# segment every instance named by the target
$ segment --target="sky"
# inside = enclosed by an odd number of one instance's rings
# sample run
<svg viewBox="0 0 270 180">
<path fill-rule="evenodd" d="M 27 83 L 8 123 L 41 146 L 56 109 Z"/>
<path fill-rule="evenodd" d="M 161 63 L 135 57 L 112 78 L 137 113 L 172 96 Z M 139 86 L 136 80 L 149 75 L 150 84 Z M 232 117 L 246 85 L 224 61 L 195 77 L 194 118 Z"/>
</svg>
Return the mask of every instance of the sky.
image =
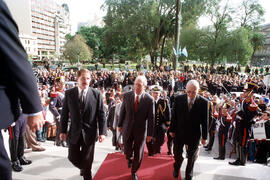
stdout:
<svg viewBox="0 0 270 180">
<path fill-rule="evenodd" d="M 101 18 L 104 16 L 105 16 L 106 12 L 102 11 L 101 7 L 103 3 L 104 5 L 105 0 L 57 0 L 59 4 L 65 3 L 68 4 L 70 13 L 70 17 L 72 25 L 72 33 L 75 33 L 77 30 L 77 26 L 79 22 L 86 22 L 95 18 L 95 16 L 97 16 Z"/>
<path fill-rule="evenodd" d="M 72 26 L 72 33 L 75 33 L 77 30 L 77 24 L 80 22 L 86 22 L 90 20 L 92 20 L 96 17 L 102 18 L 107 13 L 101 9 L 102 4 L 104 4 L 105 0 L 57 0 L 60 4 L 65 3 L 67 3 L 69 7 Z M 262 24 L 266 24 L 270 23 L 270 0 L 258 0 L 259 2 L 265 10 L 265 14 L 264 16 L 265 22 Z M 200 21 L 200 26 L 202 26 L 209 25 L 210 21 L 206 18 L 202 18 Z M 230 2 L 237 3 L 241 2 L 243 0 L 230 0 Z"/>
</svg>

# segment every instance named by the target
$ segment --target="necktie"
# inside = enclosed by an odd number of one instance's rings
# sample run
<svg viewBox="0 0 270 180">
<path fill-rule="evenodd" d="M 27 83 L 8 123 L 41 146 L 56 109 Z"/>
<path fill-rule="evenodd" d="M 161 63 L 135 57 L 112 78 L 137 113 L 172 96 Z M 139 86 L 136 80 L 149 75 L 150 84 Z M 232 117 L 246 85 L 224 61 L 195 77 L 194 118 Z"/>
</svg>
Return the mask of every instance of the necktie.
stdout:
<svg viewBox="0 0 270 180">
<path fill-rule="evenodd" d="M 84 90 L 81 90 L 80 99 L 80 107 L 81 113 L 84 109 L 84 103 L 85 105 L 84 98 Z"/>
<path fill-rule="evenodd" d="M 136 113 L 137 109 L 139 102 L 139 97 L 140 96 L 136 95 L 136 98 L 134 106 L 134 110 Z"/>
<path fill-rule="evenodd" d="M 193 101 L 191 99 L 188 104 L 188 106 L 189 112 L 191 110 L 193 105 Z"/>
</svg>

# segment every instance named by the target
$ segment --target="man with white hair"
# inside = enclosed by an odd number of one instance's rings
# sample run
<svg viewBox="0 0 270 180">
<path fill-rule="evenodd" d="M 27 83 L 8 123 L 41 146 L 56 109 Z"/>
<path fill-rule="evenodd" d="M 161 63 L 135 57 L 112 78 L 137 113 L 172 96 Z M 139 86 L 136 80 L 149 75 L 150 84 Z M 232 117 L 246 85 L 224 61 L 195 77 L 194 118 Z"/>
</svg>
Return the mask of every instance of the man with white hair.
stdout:
<svg viewBox="0 0 270 180">
<path fill-rule="evenodd" d="M 207 138 L 208 113 L 208 100 L 198 94 L 199 88 L 199 83 L 195 80 L 190 80 L 186 86 L 186 94 L 179 95 L 175 97 L 175 101 L 172 110 L 172 115 L 170 133 L 171 136 L 174 137 L 174 150 L 173 148 L 175 162 L 174 167 L 173 175 L 176 179 L 179 175 L 179 171 L 181 167 L 184 158 L 182 156 L 184 144 L 188 146 L 187 153 L 188 160 L 186 168 L 185 177 L 186 180 L 191 180 L 193 176 L 193 169 L 196 158 L 196 155 L 199 149 L 200 142 L 205 146 Z"/>
<path fill-rule="evenodd" d="M 123 95 L 123 100 L 120 112 L 120 116 L 118 126 L 118 131 L 122 132 L 124 145 L 124 151 L 126 158 L 128 162 L 128 166 L 131 170 L 132 180 L 137 180 L 138 178 L 136 173 L 140 166 L 142 161 L 144 151 L 145 141 L 150 142 L 152 138 L 153 134 L 154 126 L 154 102 L 153 98 L 149 94 L 144 91 L 147 85 L 147 81 L 145 76 L 138 76 L 135 81 L 134 86 L 134 90 L 128 92 Z"/>
</svg>

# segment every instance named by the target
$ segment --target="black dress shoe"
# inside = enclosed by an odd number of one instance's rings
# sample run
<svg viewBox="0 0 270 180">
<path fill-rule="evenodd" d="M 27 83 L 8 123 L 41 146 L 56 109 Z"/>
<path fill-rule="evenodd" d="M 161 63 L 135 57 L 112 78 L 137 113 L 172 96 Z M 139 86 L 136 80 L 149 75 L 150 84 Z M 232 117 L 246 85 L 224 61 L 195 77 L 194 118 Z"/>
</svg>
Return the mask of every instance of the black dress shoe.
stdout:
<svg viewBox="0 0 270 180">
<path fill-rule="evenodd" d="M 178 171 L 174 169 L 173 173 L 173 177 L 176 178 L 179 176 L 179 169 Z"/>
<path fill-rule="evenodd" d="M 205 151 L 211 151 L 213 149 L 211 148 L 206 148 Z"/>
<path fill-rule="evenodd" d="M 67 142 L 66 141 L 62 141 L 61 143 L 62 147 L 68 147 Z"/>
<path fill-rule="evenodd" d="M 12 169 L 17 172 L 21 172 L 23 169 L 21 165 L 20 164 L 19 160 L 12 162 Z"/>
<path fill-rule="evenodd" d="M 132 159 L 129 159 L 128 162 L 128 168 L 131 168 L 132 167 L 132 163 L 133 163 Z"/>
<path fill-rule="evenodd" d="M 32 163 L 32 161 L 27 159 L 23 156 L 20 158 L 19 157 L 20 165 L 28 165 Z"/>
<path fill-rule="evenodd" d="M 229 162 L 230 165 L 241 166 L 245 166 L 245 164 L 243 164 L 238 158 L 237 160 L 233 162 Z"/>
<path fill-rule="evenodd" d="M 266 158 L 265 160 L 259 159 L 257 159 L 253 162 L 255 163 L 266 164 L 267 162 Z"/>
<path fill-rule="evenodd" d="M 83 175 L 83 180 L 92 180 L 92 175 Z"/>
<path fill-rule="evenodd" d="M 84 172 L 83 174 L 83 169 L 80 169 L 80 176 L 83 176 Z"/>
<path fill-rule="evenodd" d="M 220 160 L 224 160 L 226 158 L 222 157 L 215 157 L 212 159 Z"/>
<path fill-rule="evenodd" d="M 132 180 L 138 180 L 138 177 L 136 173 L 132 173 Z"/>
<path fill-rule="evenodd" d="M 203 146 L 203 148 L 208 148 L 208 145 L 204 145 L 206 146 Z"/>
</svg>

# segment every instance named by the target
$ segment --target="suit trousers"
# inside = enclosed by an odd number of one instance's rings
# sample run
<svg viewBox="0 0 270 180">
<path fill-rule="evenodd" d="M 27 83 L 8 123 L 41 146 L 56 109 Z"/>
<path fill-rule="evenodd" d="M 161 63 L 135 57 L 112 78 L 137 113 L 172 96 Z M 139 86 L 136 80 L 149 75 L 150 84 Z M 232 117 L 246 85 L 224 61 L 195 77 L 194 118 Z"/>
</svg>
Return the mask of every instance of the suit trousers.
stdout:
<svg viewBox="0 0 270 180">
<path fill-rule="evenodd" d="M 197 153 L 199 149 L 198 147 L 199 143 L 200 142 L 196 142 L 194 143 L 190 143 L 186 144 L 188 145 L 187 151 L 188 161 L 187 163 L 185 175 L 186 179 L 192 179 L 193 175 L 193 171 L 194 165 L 196 158 Z M 184 159 L 182 155 L 183 151 L 183 146 L 184 148 L 185 143 L 180 141 L 176 141 L 176 139 L 174 139 L 174 149 L 173 147 L 175 163 L 174 164 L 174 169 L 177 171 L 179 171 L 181 167 L 182 163 Z"/>
<path fill-rule="evenodd" d="M 95 143 L 95 141 L 88 146 L 85 144 L 82 133 L 81 133 L 80 137 L 77 143 L 75 144 L 69 144 L 68 153 L 68 158 L 73 165 L 78 168 L 82 170 L 83 170 L 83 175 L 84 179 L 92 179 L 92 174 L 91 172 L 94 155 Z"/>
<path fill-rule="evenodd" d="M 40 149 L 41 147 L 39 143 L 37 141 L 36 133 L 32 131 L 28 125 L 26 125 L 26 129 L 25 138 L 27 145 L 28 148 L 32 148 L 33 151 Z"/>
<path fill-rule="evenodd" d="M 4 146 L 4 142 L 1 130 L 0 132 L 0 176 L 2 180 L 11 180 L 12 178 L 12 172 L 10 164 L 10 160 L 7 153 L 5 148 Z"/>
<path fill-rule="evenodd" d="M 136 133 L 131 133 L 131 134 L 127 140 L 124 144 L 124 150 L 126 157 L 126 159 L 131 159 L 133 156 L 133 161 L 131 171 L 132 173 L 136 173 L 140 166 L 143 158 L 145 142 L 145 136 L 136 135 Z"/>
</svg>

